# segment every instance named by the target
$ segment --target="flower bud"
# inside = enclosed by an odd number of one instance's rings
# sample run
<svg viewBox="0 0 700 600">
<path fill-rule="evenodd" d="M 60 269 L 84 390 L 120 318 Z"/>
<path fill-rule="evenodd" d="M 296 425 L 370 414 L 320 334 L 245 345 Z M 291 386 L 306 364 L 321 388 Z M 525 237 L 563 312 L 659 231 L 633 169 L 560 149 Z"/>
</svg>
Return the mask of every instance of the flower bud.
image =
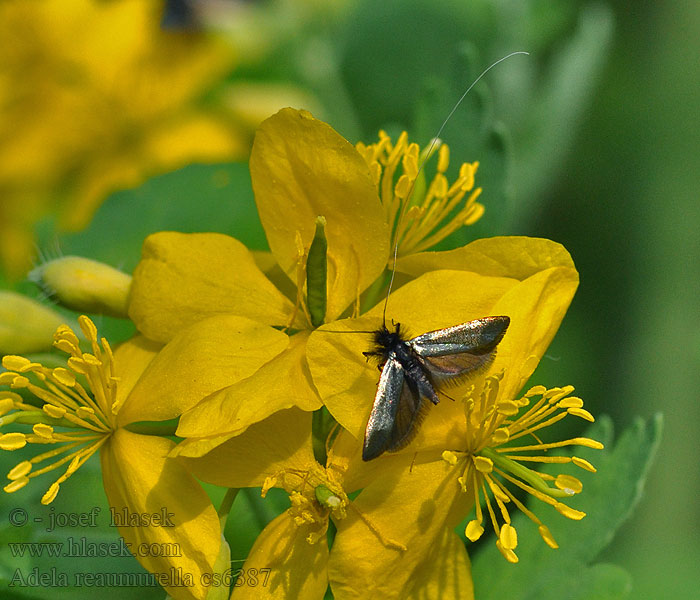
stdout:
<svg viewBox="0 0 700 600">
<path fill-rule="evenodd" d="M 51 308 L 25 296 L 9 291 L 0 291 L 0 355 L 9 354 L 24 354 L 45 351 L 51 349 L 53 342 L 53 335 L 58 326 L 66 320 Z"/>
<path fill-rule="evenodd" d="M 131 276 L 105 264 L 86 258 L 74 256 L 66 256 L 48 262 L 36 268 L 29 274 L 29 278 L 39 285 L 59 303 L 68 308 L 83 313 L 90 313 L 127 318 L 127 301 L 131 280 Z"/>
</svg>

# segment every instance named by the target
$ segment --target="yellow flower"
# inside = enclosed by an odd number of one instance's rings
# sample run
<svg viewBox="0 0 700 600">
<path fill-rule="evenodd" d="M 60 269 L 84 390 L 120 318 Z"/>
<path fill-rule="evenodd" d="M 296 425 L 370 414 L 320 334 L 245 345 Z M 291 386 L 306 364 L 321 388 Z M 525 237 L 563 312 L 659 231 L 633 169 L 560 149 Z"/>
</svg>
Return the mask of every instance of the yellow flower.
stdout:
<svg viewBox="0 0 700 600">
<path fill-rule="evenodd" d="M 430 585 L 439 597 L 469 597 L 471 584 L 466 574 L 457 594 L 444 582 L 434 581 L 425 566 L 445 561 L 465 569 L 469 563 L 465 548 L 452 530 L 472 508 L 475 496 L 462 493 L 453 468 L 441 458 L 445 449 L 466 451 L 467 427 L 462 403 L 448 399 L 463 397 L 462 388 L 450 388 L 438 406 L 431 407 L 414 441 L 400 452 L 385 454 L 368 463 L 352 461 L 347 471 L 365 488 L 352 504 L 386 536 L 406 547 L 406 551 L 389 551 L 351 514 L 339 524 L 328 574 L 336 589 L 362 599 L 371 588 L 384 597 L 398 598 L 410 596 L 415 586 Z M 490 372 L 501 373 L 498 398 L 513 399 L 534 370 L 556 332 L 578 284 L 578 275 L 568 253 L 559 245 L 544 239 L 516 238 L 481 239 L 455 251 L 417 254 L 398 260 L 398 269 L 417 277 L 390 295 L 386 317 L 402 323 L 413 335 L 490 315 L 508 315 L 512 321 L 499 347 Z M 330 324 L 313 332 L 306 351 L 314 383 L 329 411 L 358 441 L 362 439 L 379 377 L 375 367 L 367 364 L 361 353 L 370 342 L 369 336 L 358 332 L 374 330 L 381 323 L 382 303 L 364 317 Z M 482 387 L 488 373 L 482 373 L 471 381 L 477 391 Z M 357 335 L 338 335 L 332 330 L 357 331 Z M 397 513 L 412 517 L 397 519 Z"/>
<path fill-rule="evenodd" d="M 553 337 L 578 285 L 578 275 L 569 254 L 560 244 L 544 239 L 521 237 L 496 237 L 477 240 L 459 249 L 443 252 L 426 252 L 400 258 L 397 263 L 398 270 L 415 278 L 391 294 L 387 307 L 387 320 L 401 323 L 410 336 L 458 324 L 489 315 L 508 315 L 511 324 L 497 350 L 492 370 L 505 369 L 506 373 L 501 385 L 502 390 L 513 397 L 532 373 Z M 340 424 L 358 439 L 362 438 L 374 397 L 379 375 L 375 366 L 368 363 L 362 354 L 372 343 L 371 336 L 363 332 L 376 330 L 381 324 L 384 305 L 382 301 L 362 317 L 325 325 L 312 333 L 307 348 L 307 357 L 315 385 L 329 411 Z M 461 409 L 456 403 L 444 401 L 427 415 L 417 442 L 429 444 L 432 438 L 437 448 L 455 423 L 464 418 Z M 333 330 L 356 331 L 357 335 L 339 335 Z"/>
<path fill-rule="evenodd" d="M 39 2 L 8 1 L 0 4 L 0 124 L 0 241 L 0 260 L 15 276 L 26 272 L 32 253 L 32 227 L 36 220 L 58 208 L 61 225 L 70 229 L 84 226 L 107 193 L 137 185 L 148 177 L 197 161 L 222 161 L 245 155 L 247 148 L 246 134 L 239 132 L 221 108 L 204 105 L 204 97 L 234 65 L 235 54 L 225 41 L 202 35 L 160 29 L 163 3 L 144 0 L 105 2 L 97 0 L 46 0 Z"/>
<path fill-rule="evenodd" d="M 401 546 L 382 536 L 369 519 L 355 513 L 347 494 L 355 490 L 360 480 L 345 478 L 351 458 L 358 455 L 359 443 L 345 432 L 340 432 L 329 449 L 325 466 L 318 463 L 313 453 L 311 427 L 312 417 L 310 413 L 292 408 L 278 412 L 216 448 L 202 458 L 183 459 L 188 468 L 200 478 L 216 485 L 234 487 L 261 487 L 263 498 L 271 487 L 283 488 L 289 495 L 291 506 L 266 526 L 257 539 L 243 567 L 244 574 L 255 570 L 261 578 L 267 573 L 266 585 L 253 587 L 243 586 L 234 588 L 232 599 L 255 598 L 302 598 L 311 600 L 324 598 L 329 582 L 329 566 L 333 561 L 334 550 L 329 551 L 326 534 L 331 518 L 336 525 L 352 515 L 362 521 L 368 533 L 375 536 L 386 548 L 404 550 Z M 335 595 L 339 600 L 345 596 Z"/>
<path fill-rule="evenodd" d="M 182 234 L 167 232 L 151 235 L 144 244 L 142 259 L 134 273 L 128 313 L 142 333 L 152 339 L 166 341 L 185 325 L 211 314 L 229 313 L 246 316 L 268 325 L 293 330 L 288 349 L 248 380 L 212 396 L 182 417 L 177 434 L 188 439 L 176 452 L 197 457 L 275 411 L 294 406 L 311 411 L 321 406 L 306 364 L 306 342 L 316 323 L 333 321 L 347 314 L 360 314 L 362 304 L 381 294 L 391 253 L 392 223 L 404 202 L 417 202 L 418 193 L 406 199 L 417 176 L 418 146 L 407 143 L 404 135 L 395 146 L 383 133 L 379 143 L 358 150 L 327 125 L 305 112 L 286 108 L 263 123 L 257 133 L 250 160 L 251 177 L 259 213 L 276 266 L 269 276 L 280 284 L 276 288 L 257 266 L 252 253 L 235 239 L 217 234 Z M 466 165 L 455 183 L 448 187 L 443 173 L 448 161 L 445 145 L 441 147 L 437 174 L 421 204 L 407 209 L 400 236 L 411 249 L 418 246 L 442 219 L 473 185 L 474 165 Z M 310 285 L 315 238 L 327 246 L 314 264 L 323 271 L 318 288 Z M 323 305 L 320 318 L 306 298 L 319 291 Z M 469 218 L 459 211 L 456 223 L 471 219 L 477 209 L 473 199 L 467 202 Z M 394 190 L 388 183 L 395 175 L 397 182 Z"/>
<path fill-rule="evenodd" d="M 202 488 L 177 460 L 166 457 L 175 444 L 139 422 L 173 419 L 212 391 L 248 376 L 286 345 L 286 336 L 247 319 L 229 316 L 205 320 L 175 336 L 164 348 L 140 336 L 124 343 L 114 353 L 105 339 L 98 341 L 96 327 L 87 317 L 79 317 L 80 328 L 90 344 L 90 352 L 82 352 L 76 334 L 66 326 L 58 327 L 54 345 L 69 356 L 67 367 L 49 368 L 19 356 L 4 356 L 2 363 L 7 370 L 0 375 L 0 383 L 11 388 L 0 393 L 0 428 L 32 425 L 30 433 L 13 430 L 0 435 L 0 449 L 11 451 L 29 444 L 48 445 L 51 449 L 17 465 L 7 474 L 11 482 L 3 489 L 10 494 L 18 491 L 34 478 L 64 467 L 63 473 L 50 484 L 41 501 L 45 504 L 52 502 L 64 482 L 99 449 L 105 490 L 111 507 L 120 515 L 170 513 L 173 526 L 119 527 L 120 534 L 133 549 L 143 542 L 181 548 L 177 556 L 136 556 L 145 568 L 154 573 L 167 573 L 178 567 L 192 578 L 192 585 L 168 589 L 173 598 L 203 598 L 207 594 L 200 575 L 213 569 L 221 538 L 218 516 Z M 24 389 L 41 401 L 37 406 L 11 390 Z"/>
</svg>

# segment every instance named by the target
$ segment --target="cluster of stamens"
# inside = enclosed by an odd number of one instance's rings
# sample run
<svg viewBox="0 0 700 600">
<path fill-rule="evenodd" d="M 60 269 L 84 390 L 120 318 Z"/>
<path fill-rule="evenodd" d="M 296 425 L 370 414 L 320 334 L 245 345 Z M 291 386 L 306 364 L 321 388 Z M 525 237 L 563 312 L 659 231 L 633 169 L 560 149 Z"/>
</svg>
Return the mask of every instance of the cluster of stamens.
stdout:
<svg viewBox="0 0 700 600">
<path fill-rule="evenodd" d="M 577 478 L 567 474 L 551 475 L 535 471 L 524 465 L 530 463 L 571 464 L 590 472 L 595 472 L 595 468 L 585 459 L 573 456 L 550 456 L 536 453 L 569 446 L 603 449 L 603 444 L 588 438 L 580 437 L 552 443 L 543 443 L 535 432 L 552 425 L 569 415 L 577 416 L 591 422 L 595 419 L 585 410 L 581 399 L 570 395 L 573 390 L 571 386 L 548 389 L 542 386 L 534 386 L 519 400 L 498 400 L 498 387 L 502 374 L 488 377 L 478 399 L 468 397 L 465 404 L 467 424 L 466 449 L 461 451 L 445 451 L 442 459 L 463 469 L 458 481 L 463 492 L 473 494 L 476 514 L 466 527 L 465 536 L 472 541 L 479 539 L 484 532 L 482 498 L 497 538 L 497 546 L 507 561 L 516 562 L 517 533 L 512 524 L 507 504 L 512 503 L 537 525 L 541 537 L 552 548 L 559 547 L 548 529 L 514 494 L 506 484 L 519 489 L 552 506 L 565 517 L 575 520 L 581 520 L 586 514 L 571 508 L 558 499 L 572 496 L 582 491 L 582 484 Z M 515 446 L 512 441 L 528 436 L 537 440 L 534 444 Z"/>
<path fill-rule="evenodd" d="M 8 390 L 0 391 L 0 429 L 11 425 L 32 425 L 31 433 L 13 432 L 0 434 L 0 450 L 16 450 L 28 444 L 58 445 L 57 447 L 18 464 L 7 475 L 11 482 L 3 488 L 9 493 L 19 490 L 32 478 L 53 470 L 67 463 L 67 469 L 49 488 L 42 498 L 43 505 L 54 501 L 61 485 L 105 443 L 115 426 L 115 417 L 119 407 L 117 400 L 117 380 L 111 348 L 103 337 L 98 345 L 96 326 L 86 316 L 80 316 L 79 321 L 81 329 L 91 346 L 92 353 L 81 352 L 78 337 L 67 325 L 59 327 L 54 337 L 54 346 L 70 355 L 66 367 L 49 368 L 20 356 L 8 355 L 3 358 L 2 365 L 7 371 L 0 374 L 0 384 L 16 390 L 25 389 L 40 401 L 37 405 L 31 404 L 18 393 Z M 34 465 L 46 461 L 54 461 L 40 469 L 34 471 Z"/>
<path fill-rule="evenodd" d="M 350 502 L 343 489 L 341 480 L 332 468 L 324 469 L 319 465 L 313 465 L 308 470 L 286 469 L 266 479 L 262 488 L 261 494 L 264 498 L 271 487 L 280 487 L 286 490 L 289 495 L 291 506 L 288 510 L 296 525 L 300 527 L 309 526 L 309 532 L 306 537 L 306 541 L 310 544 L 314 544 L 324 537 L 328 528 L 329 518 L 342 519 L 346 517 L 346 508 Z"/>
<path fill-rule="evenodd" d="M 368 164 L 384 208 L 387 222 L 393 226 L 391 248 L 398 244 L 398 256 L 420 252 L 433 246 L 461 227 L 475 223 L 484 212 L 484 207 L 476 201 L 481 192 L 481 188 L 474 189 L 474 177 L 479 163 L 462 163 L 456 180 L 450 185 L 445 174 L 449 164 L 449 147 L 439 140 L 434 140 L 422 154 L 417 143 L 408 143 L 407 132 L 402 132 L 395 145 L 385 131 L 380 131 L 378 143 L 368 145 L 359 142 L 355 147 Z M 438 161 L 435 175 L 427 186 L 420 180 L 421 166 L 436 149 L 438 154 Z"/>
</svg>

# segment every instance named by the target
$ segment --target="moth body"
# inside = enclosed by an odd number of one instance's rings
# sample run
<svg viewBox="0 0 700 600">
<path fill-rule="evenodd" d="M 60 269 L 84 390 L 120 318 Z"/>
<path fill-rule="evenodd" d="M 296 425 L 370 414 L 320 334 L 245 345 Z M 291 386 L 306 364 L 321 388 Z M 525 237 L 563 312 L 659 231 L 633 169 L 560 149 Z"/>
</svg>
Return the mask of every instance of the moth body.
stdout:
<svg viewBox="0 0 700 600">
<path fill-rule="evenodd" d="M 381 374 L 372 410 L 366 427 L 363 451 L 363 461 L 372 460 L 386 451 L 396 451 L 410 443 L 417 431 L 417 426 L 424 416 L 425 399 L 438 405 L 440 387 L 459 382 L 490 364 L 495 356 L 495 349 L 505 333 L 510 321 L 508 316 L 497 316 L 478 319 L 448 328 L 432 331 L 411 339 L 406 339 L 398 323 L 392 332 L 384 325 L 374 333 L 375 348 L 363 355 L 379 358 Z"/>
</svg>

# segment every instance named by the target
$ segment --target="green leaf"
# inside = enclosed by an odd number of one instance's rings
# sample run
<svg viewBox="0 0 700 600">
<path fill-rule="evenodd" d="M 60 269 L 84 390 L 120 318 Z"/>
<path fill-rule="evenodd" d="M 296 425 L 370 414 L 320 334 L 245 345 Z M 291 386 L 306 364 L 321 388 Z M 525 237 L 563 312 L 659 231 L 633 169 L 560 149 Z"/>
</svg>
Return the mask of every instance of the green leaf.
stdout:
<svg viewBox="0 0 700 600">
<path fill-rule="evenodd" d="M 550 549 L 539 536 L 536 526 L 520 513 L 512 521 L 518 532 L 519 542 L 516 551 L 521 562 L 512 566 L 503 559 L 491 539 L 473 559 L 473 571 L 476 597 L 485 600 L 507 597 L 511 600 L 539 599 L 566 600 L 624 599 L 632 588 L 628 574 L 617 566 L 592 563 L 609 543 L 618 529 L 627 519 L 641 496 L 648 471 L 660 442 L 662 418 L 657 414 L 647 426 L 640 418 L 621 435 L 613 447 L 613 429 L 611 419 L 601 417 L 586 435 L 605 443 L 605 450 L 580 449 L 575 454 L 594 464 L 598 471 L 594 474 L 577 469 L 571 471 L 583 482 L 583 492 L 566 503 L 573 508 L 586 512 L 587 516 L 582 521 L 572 521 L 564 518 L 551 508 L 529 505 L 550 529 L 560 548 L 556 550 Z"/>
<path fill-rule="evenodd" d="M 382 2 L 366 0 L 355 4 L 344 24 L 341 46 L 341 71 L 351 100 L 356 109 L 363 131 L 369 137 L 368 141 L 375 139 L 378 129 L 397 122 L 400 128 L 407 128 L 411 121 L 416 104 L 426 78 L 444 80 L 452 75 L 452 62 L 460 42 L 473 39 L 472 34 L 478 31 L 479 23 L 472 17 L 484 9 L 472 8 L 470 3 L 452 1 L 442 2 L 425 2 L 421 0 L 389 0 Z M 462 92 L 465 87 L 462 79 Z"/>
<path fill-rule="evenodd" d="M 592 3 L 581 8 L 575 32 L 559 40 L 557 49 L 538 75 L 540 82 L 531 91 L 527 102 L 528 110 L 518 125 L 513 125 L 515 143 L 514 180 L 517 185 L 517 200 L 512 207 L 510 228 L 521 229 L 537 215 L 536 209 L 543 192 L 549 187 L 564 163 L 574 139 L 574 135 L 594 92 L 596 79 L 606 61 L 614 30 L 614 18 L 610 8 L 600 3 Z M 542 59 L 542 55 L 533 56 L 531 60 Z M 525 96 L 526 90 L 521 89 L 520 93 Z"/>
<path fill-rule="evenodd" d="M 486 82 L 481 80 L 469 93 L 454 111 L 442 130 L 440 137 L 449 147 L 451 160 L 447 174 L 450 181 L 454 180 L 462 163 L 476 161 L 480 162 L 474 186 L 484 189 L 478 200 L 485 205 L 485 214 L 475 225 L 459 229 L 451 236 L 436 246 L 438 250 L 458 247 L 480 237 L 486 237 L 503 232 L 511 196 L 511 183 L 508 176 L 512 152 L 511 136 L 505 125 L 494 120 L 493 99 L 492 94 Z M 452 75 L 445 79 L 431 79 L 426 84 L 416 112 L 415 125 L 417 141 L 428 140 L 435 136 L 470 83 L 474 81 L 485 68 L 477 50 L 471 44 L 461 43 L 450 61 Z M 429 163 L 426 168 L 429 174 L 434 167 Z"/>
</svg>

